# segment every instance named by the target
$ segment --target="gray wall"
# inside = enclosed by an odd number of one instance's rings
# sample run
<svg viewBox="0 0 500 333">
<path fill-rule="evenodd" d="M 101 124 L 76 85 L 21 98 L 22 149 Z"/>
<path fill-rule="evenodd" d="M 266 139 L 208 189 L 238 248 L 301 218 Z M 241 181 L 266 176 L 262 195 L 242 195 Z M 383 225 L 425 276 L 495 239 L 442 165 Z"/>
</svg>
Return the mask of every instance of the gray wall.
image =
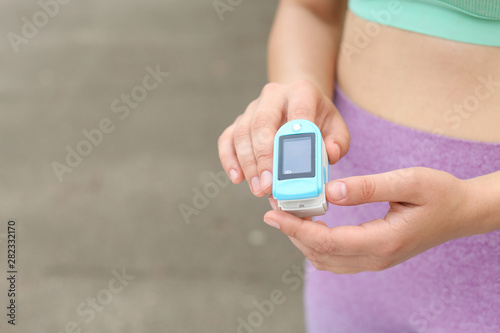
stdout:
<svg viewBox="0 0 500 333">
<path fill-rule="evenodd" d="M 209 175 L 221 171 L 216 145 L 218 136 L 260 91 L 266 82 L 265 65 L 266 40 L 277 1 L 243 1 L 220 19 L 211 0 L 73 1 L 54 7 L 55 0 L 44 0 L 54 17 L 44 14 L 37 0 L 0 2 L 0 153 L 0 276 L 6 276 L 7 220 L 15 219 L 17 238 L 17 326 L 8 325 L 3 309 L 0 318 L 0 332 L 236 332 L 242 320 L 252 322 L 256 328 L 240 328 L 238 332 L 303 332 L 302 287 L 288 270 L 303 261 L 303 257 L 285 236 L 262 223 L 262 216 L 269 208 L 267 199 L 252 197 L 247 185 L 217 185 Z M 198 213 L 184 219 L 178 207 L 193 206 L 196 190 L 207 190 L 212 197 L 198 204 Z M 255 301 L 268 305 L 275 288 L 284 292 L 271 315 L 259 314 Z M 150 92 L 142 87 L 149 68 L 170 73 L 151 88 L 155 80 L 148 81 Z M 3 277 L 0 286 L 0 304 L 7 304 L 7 283 Z M 80 158 L 73 156 L 67 162 L 68 149 L 76 150 Z M 82 134 L 86 130 L 94 135 L 92 143 Z M 122 98 L 135 93 L 128 107 Z M 129 280 L 117 279 L 124 271 Z M 54 166 L 59 167 L 60 177 L 55 174 Z"/>
</svg>

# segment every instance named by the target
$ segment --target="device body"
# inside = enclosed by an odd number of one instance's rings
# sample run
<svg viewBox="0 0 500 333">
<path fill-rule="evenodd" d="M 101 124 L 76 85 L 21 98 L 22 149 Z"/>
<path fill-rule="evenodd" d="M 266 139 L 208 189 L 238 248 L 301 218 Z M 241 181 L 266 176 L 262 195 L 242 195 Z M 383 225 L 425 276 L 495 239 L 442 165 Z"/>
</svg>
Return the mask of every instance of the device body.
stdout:
<svg viewBox="0 0 500 333">
<path fill-rule="evenodd" d="M 309 121 L 300 119 L 291 121 L 283 125 L 276 134 L 274 141 L 273 170 L 273 196 L 277 201 L 280 209 L 299 217 L 306 217 L 324 215 L 328 208 L 325 193 L 325 185 L 328 181 L 328 158 L 320 130 L 315 124 Z"/>
</svg>

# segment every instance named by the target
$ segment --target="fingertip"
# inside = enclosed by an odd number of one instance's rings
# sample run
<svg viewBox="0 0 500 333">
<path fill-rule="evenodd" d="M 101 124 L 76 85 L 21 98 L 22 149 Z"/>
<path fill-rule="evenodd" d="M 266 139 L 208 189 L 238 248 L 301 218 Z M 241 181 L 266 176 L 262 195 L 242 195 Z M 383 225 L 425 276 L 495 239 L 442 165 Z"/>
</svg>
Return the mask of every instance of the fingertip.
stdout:
<svg viewBox="0 0 500 333">
<path fill-rule="evenodd" d="M 236 185 L 242 183 L 244 179 L 244 177 L 238 177 L 233 183 Z"/>
<path fill-rule="evenodd" d="M 270 210 L 272 211 L 268 211 L 264 216 L 264 220 L 269 220 L 282 222 L 286 213 L 283 212 L 278 210 Z"/>
<path fill-rule="evenodd" d="M 330 157 L 330 163 L 333 164 L 340 160 L 349 151 L 351 138 L 350 133 L 344 122 L 340 119 L 336 120 L 335 119 L 330 122 L 326 122 L 323 127 L 322 132 L 323 130 L 324 139 L 329 157 Z"/>
<path fill-rule="evenodd" d="M 252 178 L 250 182 L 250 186 L 251 190 L 254 195 L 259 196 L 261 192 L 260 182 L 259 177 L 256 176 Z"/>
<path fill-rule="evenodd" d="M 273 208 L 273 210 L 267 212 L 264 216 L 264 220 L 274 220 L 276 219 L 274 214 L 272 213 L 276 211 Z"/>
<path fill-rule="evenodd" d="M 266 170 L 261 173 L 260 182 L 261 190 L 269 190 L 269 189 L 272 185 L 273 177 L 271 172 L 267 170 Z"/>
<path fill-rule="evenodd" d="M 259 197 L 263 197 L 272 193 L 272 173 L 268 171 L 263 171 L 260 177 L 256 176 L 252 178 L 249 184 L 252 192 L 255 196 Z"/>
<path fill-rule="evenodd" d="M 265 218 L 279 222 L 281 224 L 290 222 L 294 223 L 295 222 L 303 222 L 304 220 L 300 218 L 293 215 L 293 214 L 277 209 L 279 210 L 272 210 L 268 212 L 265 214 Z"/>
<path fill-rule="evenodd" d="M 341 146 L 340 148 L 339 144 L 335 143 L 332 145 L 334 145 L 336 152 L 336 162 L 339 161 L 342 155 Z"/>
<path fill-rule="evenodd" d="M 270 226 L 273 227 L 277 229 L 281 229 L 281 226 L 279 222 L 278 223 L 279 217 L 272 213 L 276 211 L 274 210 L 270 211 L 268 211 L 264 216 L 263 221 Z M 271 198 L 270 201 L 271 203 Z"/>
<path fill-rule="evenodd" d="M 327 184 L 326 188 L 327 196 L 328 201 L 332 203 L 338 203 L 343 200 L 346 199 L 347 195 L 347 187 L 345 183 L 345 182 L 336 180 L 338 181 L 332 181 L 328 183 Z"/>
<path fill-rule="evenodd" d="M 337 163 L 340 159 L 342 155 L 342 153 L 341 148 L 339 144 L 334 141 L 336 140 L 332 137 L 329 137 L 325 138 L 325 144 L 327 152 L 329 163 L 329 164 L 333 164 Z"/>
<path fill-rule="evenodd" d="M 233 167 L 228 171 L 226 173 L 230 180 L 233 184 L 239 184 L 245 180 L 245 178 L 242 172 L 236 167 Z"/>
<path fill-rule="evenodd" d="M 270 226 L 274 228 L 279 229 L 281 228 L 280 224 L 273 220 L 264 218 L 264 222 Z"/>
<path fill-rule="evenodd" d="M 237 170 L 233 168 L 229 171 L 228 175 L 231 181 L 235 184 L 237 184 L 238 178 L 239 178 L 239 174 Z"/>
<path fill-rule="evenodd" d="M 276 201 L 271 195 L 268 199 L 270 204 L 273 209 L 274 210 L 278 210 L 278 206 Z"/>
</svg>

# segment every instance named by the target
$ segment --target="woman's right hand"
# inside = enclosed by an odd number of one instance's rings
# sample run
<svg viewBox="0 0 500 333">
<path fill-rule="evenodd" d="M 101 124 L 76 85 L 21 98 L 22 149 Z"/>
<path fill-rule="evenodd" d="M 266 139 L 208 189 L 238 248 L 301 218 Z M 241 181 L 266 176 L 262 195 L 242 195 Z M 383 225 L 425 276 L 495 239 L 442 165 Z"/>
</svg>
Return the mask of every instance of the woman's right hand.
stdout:
<svg viewBox="0 0 500 333">
<path fill-rule="evenodd" d="M 236 119 L 221 135 L 218 142 L 219 156 L 223 167 L 233 183 L 237 184 L 246 179 L 253 194 L 259 197 L 272 193 L 273 146 L 274 137 L 279 128 L 286 122 L 297 119 L 304 119 L 314 122 L 322 132 L 330 164 L 334 164 L 348 152 L 350 138 L 350 134 L 341 116 L 330 98 L 323 93 L 311 82 L 304 80 L 300 80 L 288 84 L 272 83 L 266 84 L 258 98 L 250 103 L 245 112 Z"/>
</svg>

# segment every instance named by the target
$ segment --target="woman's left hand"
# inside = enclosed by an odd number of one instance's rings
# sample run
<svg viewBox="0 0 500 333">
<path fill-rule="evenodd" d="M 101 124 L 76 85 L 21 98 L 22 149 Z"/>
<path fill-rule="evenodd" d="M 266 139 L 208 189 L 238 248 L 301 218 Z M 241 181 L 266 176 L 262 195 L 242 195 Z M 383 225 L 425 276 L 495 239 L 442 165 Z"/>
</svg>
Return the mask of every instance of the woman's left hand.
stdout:
<svg viewBox="0 0 500 333">
<path fill-rule="evenodd" d="M 466 180 L 461 180 L 445 172 L 426 168 L 419 167 L 399 170 L 381 174 L 345 178 L 329 182 L 326 187 L 327 200 L 335 205 L 348 206 L 374 202 L 389 201 L 390 208 L 384 218 L 374 220 L 357 225 L 341 225 L 343 221 L 337 221 L 341 226 L 330 228 L 323 222 L 299 218 L 285 212 L 274 210 L 267 213 L 264 217 L 265 222 L 280 229 L 303 253 L 317 269 L 330 271 L 334 273 L 355 273 L 363 271 L 380 271 L 401 263 L 431 248 L 450 240 L 478 233 L 474 226 L 475 200 L 470 200 L 474 193 L 472 184 Z M 276 208 L 276 203 L 270 198 L 272 206 Z"/>
</svg>

